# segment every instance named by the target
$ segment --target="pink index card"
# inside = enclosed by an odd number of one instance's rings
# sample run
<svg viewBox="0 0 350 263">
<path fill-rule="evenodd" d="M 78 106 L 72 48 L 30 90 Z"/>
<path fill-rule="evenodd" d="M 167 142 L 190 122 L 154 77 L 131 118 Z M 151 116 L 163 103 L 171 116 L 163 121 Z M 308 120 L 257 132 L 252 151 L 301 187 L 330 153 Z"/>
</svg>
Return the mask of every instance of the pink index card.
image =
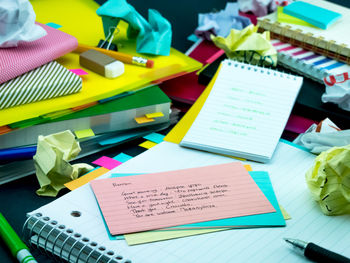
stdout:
<svg viewBox="0 0 350 263">
<path fill-rule="evenodd" d="M 118 166 L 122 164 L 122 162 L 120 162 L 112 158 L 105 156 L 103 156 L 93 162 L 92 163 L 103 167 L 108 169 L 111 170 Z"/>
<path fill-rule="evenodd" d="M 82 69 L 78 68 L 79 69 L 70 69 L 68 70 L 74 73 L 79 76 L 82 75 L 88 75 L 88 73 Z"/>
<path fill-rule="evenodd" d="M 212 220 L 257 214 L 269 213 L 276 211 L 261 191 L 242 164 L 238 162 L 195 168 L 158 173 L 104 179 L 92 181 L 91 185 L 111 235 L 123 234 L 164 228 L 179 225 Z"/>
</svg>

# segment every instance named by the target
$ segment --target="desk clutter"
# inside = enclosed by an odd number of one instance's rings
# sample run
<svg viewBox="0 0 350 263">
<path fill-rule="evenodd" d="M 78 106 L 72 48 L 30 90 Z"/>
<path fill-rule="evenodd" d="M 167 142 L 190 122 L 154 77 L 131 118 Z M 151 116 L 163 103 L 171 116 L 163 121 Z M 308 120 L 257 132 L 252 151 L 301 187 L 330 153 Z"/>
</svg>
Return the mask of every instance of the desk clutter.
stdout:
<svg viewBox="0 0 350 263">
<path fill-rule="evenodd" d="M 304 246 L 305 257 L 313 244 L 299 240 L 314 242 L 335 252 L 330 256 L 349 260 L 349 168 L 349 130 L 342 130 L 328 118 L 320 122 L 296 115 L 293 110 L 306 78 L 316 80 L 315 88 L 326 89 L 321 101 L 335 103 L 346 112 L 350 107 L 348 39 L 344 32 L 350 9 L 321 0 L 285 1 L 243 1 L 227 4 L 224 10 L 199 14 L 198 26 L 190 37 L 195 43 L 185 54 L 171 47 L 173 26 L 162 13 L 150 8 L 146 20 L 139 10 L 124 0 L 26 1 L 0 6 L 8 14 L 15 10 L 26 15 L 13 22 L 11 16 L 0 17 L 0 24 L 14 22 L 22 27 L 10 29 L 16 32 L 24 29 L 23 37 L 0 35 L 0 88 L 0 185 L 36 173 L 40 188 L 36 191 L 37 195 L 55 199 L 31 212 L 27 212 L 23 230 L 23 239 L 30 249 L 37 249 L 50 257 L 68 262 L 136 263 L 141 262 L 305 262 L 305 258 L 296 256 L 284 243 L 283 239 L 295 246 Z M 141 154 L 132 157 L 126 153 L 102 155 L 102 151 L 130 141 L 137 142 Z M 98 159 L 87 163 L 76 163 L 80 158 L 99 153 Z M 9 226 L 0 220 L 0 239 Z M 31 39 L 25 34 L 31 30 L 36 31 Z M 296 73 L 285 73 L 280 66 L 290 69 Z M 292 140 L 286 140 L 288 132 L 294 132 Z M 28 247 L 16 240 L 27 254 Z M 179 109 L 185 112 L 179 121 Z M 11 247 L 11 237 L 4 241 Z M 67 192 L 56 198 L 63 188 Z M 13 256 L 20 252 L 12 248 Z"/>
</svg>

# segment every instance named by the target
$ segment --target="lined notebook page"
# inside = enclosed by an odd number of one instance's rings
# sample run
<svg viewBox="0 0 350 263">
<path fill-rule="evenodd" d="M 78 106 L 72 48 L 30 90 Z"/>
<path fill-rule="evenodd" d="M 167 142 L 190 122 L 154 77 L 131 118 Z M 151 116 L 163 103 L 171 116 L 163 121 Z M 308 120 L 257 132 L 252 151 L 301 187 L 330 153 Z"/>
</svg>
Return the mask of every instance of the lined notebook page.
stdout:
<svg viewBox="0 0 350 263">
<path fill-rule="evenodd" d="M 304 176 L 306 171 L 313 163 L 314 155 L 308 153 L 283 143 L 279 143 L 274 156 L 268 164 L 250 163 L 255 171 L 263 170 L 268 171 L 279 202 L 293 218 L 287 222 L 287 227 L 249 229 L 231 230 L 135 246 L 128 246 L 124 240 L 110 240 L 104 223 L 98 208 L 96 200 L 90 186 L 85 185 L 46 205 L 33 212 L 40 212 L 45 216 L 49 216 L 51 220 L 57 220 L 59 224 L 63 224 L 93 241 L 120 255 L 134 263 L 148 263 L 161 262 L 174 263 L 245 262 L 264 262 L 268 263 L 279 262 L 310 262 L 305 258 L 299 255 L 281 238 L 291 237 L 313 242 L 346 256 L 350 258 L 350 216 L 340 216 L 332 217 L 323 215 L 317 204 L 313 201 L 306 186 Z M 232 162 L 230 158 L 199 151 L 183 148 L 173 143 L 163 142 L 144 153 L 130 160 L 103 176 L 108 177 L 113 173 L 150 173 Z M 72 217 L 70 212 L 78 210 L 82 213 L 81 217 Z"/>
<path fill-rule="evenodd" d="M 302 83 L 302 78 L 263 68 L 229 60 L 225 60 L 210 94 L 193 124 L 179 145 L 193 148 L 241 157 L 258 161 L 267 161 L 272 155 L 289 116 Z"/>
</svg>

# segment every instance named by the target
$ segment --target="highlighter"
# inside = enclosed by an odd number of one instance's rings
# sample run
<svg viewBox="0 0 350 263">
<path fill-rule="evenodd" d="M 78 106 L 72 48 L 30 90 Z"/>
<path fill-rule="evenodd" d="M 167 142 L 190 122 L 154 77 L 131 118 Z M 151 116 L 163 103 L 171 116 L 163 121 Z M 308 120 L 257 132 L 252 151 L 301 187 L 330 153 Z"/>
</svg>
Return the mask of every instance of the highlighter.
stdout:
<svg viewBox="0 0 350 263">
<path fill-rule="evenodd" d="M 124 72 L 124 64 L 121 62 L 113 58 L 98 51 L 94 50 L 91 49 L 80 54 L 79 59 L 80 65 L 105 77 L 110 78 L 115 78 L 123 74 Z"/>
<path fill-rule="evenodd" d="M 16 233 L 9 224 L 3 215 L 0 212 L 0 238 L 2 238 L 5 243 L 9 248 L 13 256 L 17 258 L 20 263 L 37 263 L 37 262 L 30 253 L 28 248 L 22 241 L 18 236 Z"/>
</svg>

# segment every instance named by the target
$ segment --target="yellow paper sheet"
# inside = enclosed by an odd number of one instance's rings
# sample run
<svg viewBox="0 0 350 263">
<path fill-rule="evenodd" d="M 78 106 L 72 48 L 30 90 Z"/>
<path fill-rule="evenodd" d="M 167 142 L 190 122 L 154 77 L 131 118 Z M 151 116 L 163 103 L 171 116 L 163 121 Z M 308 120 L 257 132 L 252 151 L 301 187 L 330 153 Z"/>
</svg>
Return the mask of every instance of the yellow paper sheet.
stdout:
<svg viewBox="0 0 350 263">
<path fill-rule="evenodd" d="M 75 134 L 78 139 L 90 137 L 96 136 L 95 135 L 92 129 L 86 129 L 82 130 L 74 131 Z"/>
<path fill-rule="evenodd" d="M 139 145 L 139 146 L 144 148 L 149 149 L 155 146 L 156 145 L 158 144 L 151 141 L 146 141 L 140 144 Z"/>
<path fill-rule="evenodd" d="M 287 220 L 291 219 L 291 217 L 284 208 L 280 205 L 279 206 L 284 219 Z"/>
<path fill-rule="evenodd" d="M 213 78 L 207 87 L 196 101 L 189 110 L 182 118 L 172 130 L 164 137 L 164 141 L 173 142 L 171 143 L 179 144 L 187 132 L 189 130 L 195 119 L 199 113 L 205 102 L 215 82 L 219 72 L 221 68 L 221 66 L 220 66 Z"/>
<path fill-rule="evenodd" d="M 63 185 L 66 187 L 70 190 L 74 190 L 102 175 L 110 171 L 107 168 L 101 167 L 88 173 L 76 179 L 65 184 Z"/>
<path fill-rule="evenodd" d="M 205 234 L 230 229 L 228 228 L 216 228 L 218 229 L 214 229 L 192 230 L 185 230 L 163 231 L 150 231 L 131 234 L 124 235 L 126 241 L 128 245 L 135 245 L 153 242 L 167 240 L 176 238 L 185 237 L 202 234 Z"/>
<path fill-rule="evenodd" d="M 156 112 L 154 113 L 146 114 L 146 117 L 149 118 L 157 118 L 162 117 L 165 115 L 161 112 Z"/>
<path fill-rule="evenodd" d="M 116 41 L 120 46 L 119 51 L 125 53 L 137 55 L 154 60 L 154 68 L 148 68 L 125 64 L 125 73 L 120 77 L 113 79 L 108 79 L 84 68 L 88 75 L 84 76 L 83 88 L 81 92 L 48 100 L 22 105 L 2 110 L 0 114 L 0 126 L 39 116 L 48 113 L 78 106 L 119 94 L 125 92 L 138 89 L 148 84 L 153 81 L 181 72 L 186 71 L 190 72 L 200 68 L 202 64 L 171 48 L 170 56 L 147 56 L 135 53 L 136 47 L 135 40 L 131 41 L 126 38 L 126 24 L 121 22 L 120 31 L 115 37 Z M 32 0 L 31 2 L 36 13 L 37 21 L 45 24 L 49 22 L 53 22 L 62 26 L 60 30 L 75 36 L 79 42 L 93 46 L 97 45 L 100 39 L 104 39 L 102 23 L 101 18 L 96 15 L 96 11 L 99 5 L 92 0 L 52 0 L 48 1 L 36 0 Z M 70 53 L 56 60 L 61 64 L 69 69 L 73 68 L 82 68 L 79 64 L 79 55 L 74 53 Z"/>
</svg>

